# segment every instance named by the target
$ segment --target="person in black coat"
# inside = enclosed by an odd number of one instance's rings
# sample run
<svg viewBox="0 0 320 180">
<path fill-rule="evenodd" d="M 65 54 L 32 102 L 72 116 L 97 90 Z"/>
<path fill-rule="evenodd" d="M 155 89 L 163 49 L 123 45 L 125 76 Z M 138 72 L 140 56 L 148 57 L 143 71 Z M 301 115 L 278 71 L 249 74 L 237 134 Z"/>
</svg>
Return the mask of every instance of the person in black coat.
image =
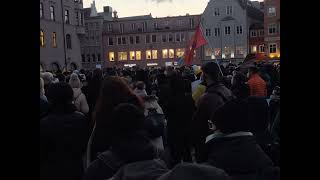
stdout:
<svg viewBox="0 0 320 180">
<path fill-rule="evenodd" d="M 82 158 L 84 154 L 88 138 L 89 132 L 88 134 L 87 120 L 82 113 L 76 111 L 76 107 L 72 104 L 73 92 L 69 84 L 65 83 L 58 83 L 50 85 L 47 95 L 50 105 L 48 115 L 40 121 L 40 179 L 47 180 L 79 180 L 83 172 L 83 165 Z"/>
<path fill-rule="evenodd" d="M 190 151 L 191 145 L 189 134 L 190 134 L 190 125 L 196 108 L 195 107 L 194 101 L 191 94 L 191 84 L 189 80 L 185 80 L 180 77 L 176 76 L 176 77 L 172 78 L 170 82 L 170 86 L 172 90 L 170 97 L 168 100 L 168 107 L 166 117 L 167 117 L 168 135 L 168 143 L 171 153 L 173 160 L 173 165 L 175 165 L 183 160 L 185 162 L 191 162 L 192 160 Z"/>
<path fill-rule="evenodd" d="M 222 169 L 231 176 L 233 179 L 246 180 L 256 179 L 256 177 L 264 172 L 268 168 L 273 167 L 273 163 L 270 159 L 259 146 L 250 130 L 250 122 L 248 112 L 248 102 L 237 99 L 236 100 L 232 100 L 226 103 L 215 112 L 211 121 L 209 124 L 213 133 L 206 138 L 206 144 L 208 148 L 208 157 L 207 164 Z"/>
<path fill-rule="evenodd" d="M 110 120 L 110 129 L 111 141 L 110 148 L 104 152 L 98 155 L 97 159 L 93 161 L 86 171 L 83 178 L 85 180 L 103 180 L 112 177 L 123 165 L 139 161 L 150 160 L 154 159 L 158 157 L 157 149 L 152 143 L 144 129 L 145 118 L 143 110 L 142 110 L 132 104 L 124 103 L 118 105 L 110 115 L 113 117 Z"/>
<path fill-rule="evenodd" d="M 231 81 L 231 90 L 234 96 L 235 96 L 240 99 L 244 99 L 248 97 L 250 94 L 250 90 L 248 84 L 246 84 L 247 80 L 246 76 L 242 73 L 238 71 L 235 71 Z"/>
</svg>

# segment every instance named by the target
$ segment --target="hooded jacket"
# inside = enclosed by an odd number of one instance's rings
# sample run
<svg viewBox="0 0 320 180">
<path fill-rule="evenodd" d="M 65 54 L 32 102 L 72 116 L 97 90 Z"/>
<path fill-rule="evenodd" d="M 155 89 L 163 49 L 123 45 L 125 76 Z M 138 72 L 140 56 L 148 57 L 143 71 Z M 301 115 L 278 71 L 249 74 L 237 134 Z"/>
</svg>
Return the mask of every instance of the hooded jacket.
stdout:
<svg viewBox="0 0 320 180">
<path fill-rule="evenodd" d="M 111 146 L 110 150 L 104 152 L 100 154 L 96 160 L 90 165 L 86 172 L 84 176 L 84 180 L 104 180 L 110 178 L 123 166 L 127 164 L 139 161 L 150 160 L 157 158 L 158 156 L 157 148 L 153 145 L 150 139 L 146 138 L 146 134 L 142 132 L 137 133 L 133 134 L 129 137 L 125 138 L 120 138 L 116 143 Z M 111 158 L 109 157 L 111 153 Z"/>
<path fill-rule="evenodd" d="M 218 168 L 222 169 L 231 176 L 235 179 L 249 180 L 253 178 L 262 173 L 265 169 L 273 166 L 272 162 L 269 158 L 263 151 L 257 143 L 254 136 L 252 134 L 248 133 L 242 135 L 241 136 L 242 132 L 238 132 L 227 136 L 224 135 L 212 138 L 207 138 L 208 156 L 208 164 Z"/>
<path fill-rule="evenodd" d="M 82 92 L 81 88 L 73 88 L 74 99 L 74 103 L 78 111 L 83 113 L 86 114 L 89 112 L 89 108 L 86 97 Z"/>
</svg>

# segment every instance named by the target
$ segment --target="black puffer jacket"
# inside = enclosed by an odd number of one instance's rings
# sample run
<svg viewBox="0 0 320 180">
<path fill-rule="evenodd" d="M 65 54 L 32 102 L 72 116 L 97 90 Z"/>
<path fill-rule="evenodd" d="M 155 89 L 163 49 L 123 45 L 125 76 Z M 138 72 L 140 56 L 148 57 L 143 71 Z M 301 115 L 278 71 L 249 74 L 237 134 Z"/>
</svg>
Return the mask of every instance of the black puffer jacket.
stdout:
<svg viewBox="0 0 320 180">
<path fill-rule="evenodd" d="M 96 160 L 90 165 L 86 172 L 84 176 L 84 180 L 102 180 L 107 179 L 111 177 L 123 166 L 127 164 L 139 161 L 150 160 L 157 158 L 159 155 L 156 148 L 148 138 L 145 138 L 148 136 L 144 132 L 140 132 L 131 135 L 130 137 L 122 138 L 118 139 L 115 144 L 111 145 L 111 149 L 100 154 Z"/>
<path fill-rule="evenodd" d="M 75 107 L 73 108 L 65 108 L 58 110 L 50 111 L 48 115 L 44 119 L 40 120 L 40 179 L 47 180 L 79 180 L 83 172 L 83 168 L 82 158 L 84 154 L 88 138 L 88 130 L 87 121 L 83 114 L 78 112 L 74 111 Z"/>
<path fill-rule="evenodd" d="M 208 164 L 218 168 L 222 169 L 235 179 L 246 180 L 254 179 L 257 175 L 262 173 L 265 169 L 273 166 L 272 162 L 269 158 L 263 151 L 257 143 L 254 136 L 236 136 L 234 137 L 217 137 L 207 142 L 208 150 L 209 153 L 208 158 Z"/>
</svg>

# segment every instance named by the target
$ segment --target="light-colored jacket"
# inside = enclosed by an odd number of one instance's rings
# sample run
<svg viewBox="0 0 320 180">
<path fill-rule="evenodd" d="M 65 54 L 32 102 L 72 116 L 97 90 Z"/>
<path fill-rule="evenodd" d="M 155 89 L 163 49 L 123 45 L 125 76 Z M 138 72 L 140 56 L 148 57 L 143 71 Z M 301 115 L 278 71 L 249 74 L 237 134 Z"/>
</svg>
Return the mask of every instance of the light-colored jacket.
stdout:
<svg viewBox="0 0 320 180">
<path fill-rule="evenodd" d="M 73 88 L 74 96 L 74 103 L 78 111 L 79 111 L 85 114 L 89 112 L 89 108 L 86 98 L 86 96 L 82 93 L 81 88 Z"/>
</svg>

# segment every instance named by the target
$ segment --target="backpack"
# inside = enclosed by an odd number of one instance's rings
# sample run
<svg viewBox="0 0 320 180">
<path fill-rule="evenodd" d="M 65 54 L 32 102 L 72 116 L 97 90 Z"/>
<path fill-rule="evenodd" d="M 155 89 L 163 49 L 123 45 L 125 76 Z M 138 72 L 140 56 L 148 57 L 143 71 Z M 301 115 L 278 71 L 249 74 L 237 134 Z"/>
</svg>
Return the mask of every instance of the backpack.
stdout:
<svg viewBox="0 0 320 180">
<path fill-rule="evenodd" d="M 148 110 L 148 115 L 146 116 L 145 125 L 147 130 L 151 136 L 151 138 L 156 138 L 164 135 L 165 127 L 165 115 L 163 114 L 158 113 L 155 108 L 151 108 L 149 109 Z"/>
</svg>

